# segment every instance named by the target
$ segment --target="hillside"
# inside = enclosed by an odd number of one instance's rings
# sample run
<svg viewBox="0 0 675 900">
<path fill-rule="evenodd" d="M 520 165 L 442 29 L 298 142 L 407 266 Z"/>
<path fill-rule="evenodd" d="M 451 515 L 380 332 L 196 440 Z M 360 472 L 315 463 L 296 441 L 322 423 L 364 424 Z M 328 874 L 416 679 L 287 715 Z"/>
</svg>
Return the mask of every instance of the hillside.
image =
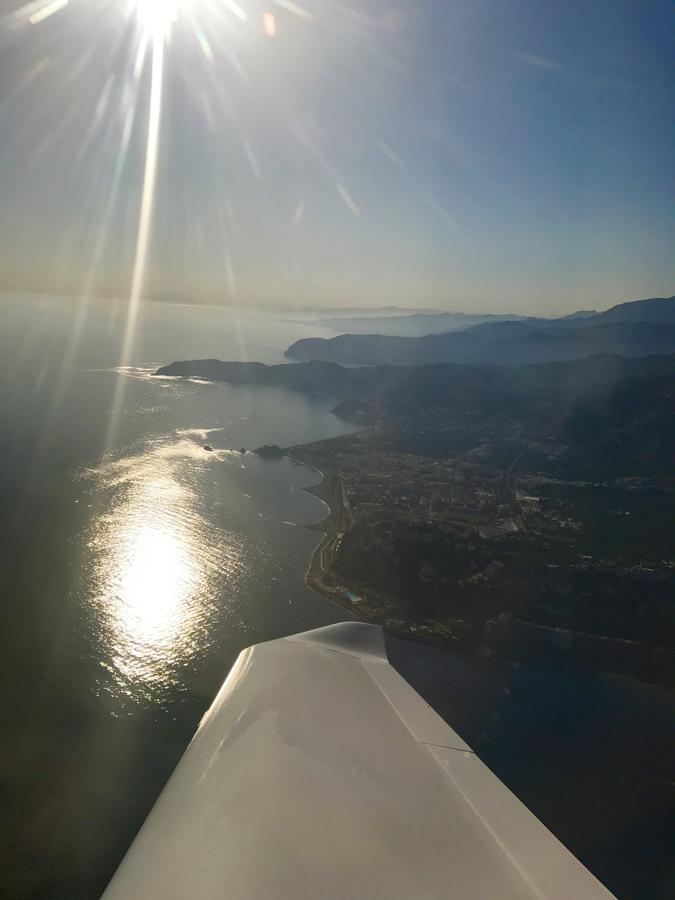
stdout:
<svg viewBox="0 0 675 900">
<path fill-rule="evenodd" d="M 408 396 L 416 402 L 456 402 L 458 393 L 464 395 L 477 391 L 516 394 L 574 395 L 593 391 L 629 378 L 662 377 L 675 377 L 675 354 L 631 359 L 616 355 L 598 355 L 574 362 L 558 362 L 501 369 L 496 367 L 443 364 L 417 367 L 389 366 L 346 368 L 333 363 L 317 362 L 271 365 L 259 363 L 226 362 L 215 359 L 176 361 L 160 368 L 154 373 L 158 376 L 198 378 L 223 383 L 286 388 L 307 393 L 324 393 L 341 400 L 376 400 Z"/>
<path fill-rule="evenodd" d="M 309 338 L 298 341 L 287 350 L 286 357 L 295 360 L 323 360 L 348 365 L 408 365 L 415 366 L 440 363 L 450 363 L 474 365 L 488 364 L 508 366 L 577 359 L 600 353 L 613 353 L 631 357 L 675 352 L 675 325 L 646 322 L 609 322 L 596 324 L 594 318 L 584 320 L 590 324 L 562 328 L 532 326 L 526 322 L 503 322 L 496 324 L 482 324 L 467 331 L 432 334 L 417 338 L 376 335 L 341 335 L 331 339 Z"/>
<path fill-rule="evenodd" d="M 594 467 L 600 473 L 669 472 L 675 450 L 675 354 L 631 359 L 615 355 L 598 355 L 581 360 L 506 368 L 451 365 L 347 368 L 320 362 L 270 366 L 260 364 L 198 360 L 173 363 L 156 371 L 158 376 L 196 377 L 233 384 L 269 386 L 332 395 L 338 402 L 334 412 L 365 424 L 389 421 L 406 430 L 409 449 L 419 447 L 434 456 L 442 456 L 459 441 L 477 446 L 487 442 L 568 447 L 569 465 Z"/>
<path fill-rule="evenodd" d="M 599 313 L 587 321 L 599 323 L 610 322 L 648 322 L 675 325 L 675 296 L 668 298 L 656 298 L 627 302 L 616 305 L 604 312 Z"/>
</svg>

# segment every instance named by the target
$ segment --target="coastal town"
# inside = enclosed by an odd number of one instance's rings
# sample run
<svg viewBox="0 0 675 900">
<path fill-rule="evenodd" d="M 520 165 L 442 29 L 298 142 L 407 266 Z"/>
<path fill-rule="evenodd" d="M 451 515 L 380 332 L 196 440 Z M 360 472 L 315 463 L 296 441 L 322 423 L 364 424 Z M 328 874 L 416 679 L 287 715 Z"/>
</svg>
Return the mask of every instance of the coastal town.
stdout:
<svg viewBox="0 0 675 900">
<path fill-rule="evenodd" d="M 308 576 L 311 585 L 364 620 L 379 622 L 394 634 L 478 646 L 489 652 L 554 652 L 603 662 L 611 667 L 669 680 L 673 677 L 675 654 L 662 638 L 673 631 L 672 591 L 675 568 L 672 549 L 663 538 L 672 497 L 672 480 L 665 478 L 632 478 L 606 482 L 569 480 L 526 468 L 526 461 L 538 447 L 492 445 L 441 457 L 403 451 L 409 435 L 388 423 L 341 437 L 288 449 L 288 454 L 321 470 L 325 479 L 313 491 L 328 503 L 332 513 L 319 527 L 327 533 L 314 556 Z M 636 537 L 630 523 L 638 517 L 651 523 Z M 548 456 L 554 462 L 558 449 L 553 445 Z"/>
</svg>

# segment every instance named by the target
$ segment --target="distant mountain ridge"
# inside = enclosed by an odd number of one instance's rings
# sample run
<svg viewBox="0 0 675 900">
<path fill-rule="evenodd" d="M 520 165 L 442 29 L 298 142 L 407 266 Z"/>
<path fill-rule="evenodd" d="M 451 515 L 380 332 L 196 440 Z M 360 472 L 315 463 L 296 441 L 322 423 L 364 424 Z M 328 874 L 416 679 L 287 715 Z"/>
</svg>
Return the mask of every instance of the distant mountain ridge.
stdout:
<svg viewBox="0 0 675 900">
<path fill-rule="evenodd" d="M 326 318 L 319 318 L 306 324 L 319 325 L 341 333 L 364 334 L 375 333 L 394 336 L 421 336 L 429 334 L 463 330 L 485 322 L 520 321 L 523 317 L 512 314 L 503 315 L 493 314 L 478 314 L 474 315 L 456 312 L 420 311 L 411 314 L 354 316 L 342 316 Z"/>
<path fill-rule="evenodd" d="M 574 312 L 564 316 L 558 317 L 557 321 L 562 321 L 560 322 L 576 319 L 585 319 L 590 318 L 598 314 L 598 310 L 578 310 Z"/>
<path fill-rule="evenodd" d="M 574 395 L 587 392 L 631 378 L 658 377 L 675 377 L 675 353 L 669 355 L 628 358 L 613 354 L 600 354 L 580 360 L 530 365 L 508 368 L 443 364 L 415 367 L 385 365 L 372 367 L 348 368 L 334 363 L 317 361 L 291 364 L 268 365 L 255 362 L 240 362 L 205 359 L 176 361 L 158 369 L 154 374 L 163 377 L 190 377 L 231 384 L 285 388 L 308 393 L 324 393 L 339 400 L 395 398 L 405 391 L 409 395 L 435 402 L 452 402 L 456 391 L 494 391 L 513 394 L 534 393 L 550 395 Z"/>
<path fill-rule="evenodd" d="M 384 315 L 385 310 L 369 310 L 367 315 L 346 315 L 347 310 L 337 316 L 323 317 L 319 316 L 311 322 L 341 333 L 358 334 L 376 334 L 415 337 L 452 331 L 465 330 L 484 323 L 508 321 L 519 321 L 544 327 L 573 327 L 615 321 L 644 321 L 675 324 L 675 315 L 672 297 L 631 301 L 614 306 L 603 312 L 592 310 L 581 310 L 556 318 L 545 318 L 514 314 L 476 314 L 428 310 L 411 311 L 407 315 L 403 309 L 395 315 Z"/>
<path fill-rule="evenodd" d="M 296 342 L 285 352 L 288 358 L 296 360 L 325 360 L 347 365 L 379 365 L 383 364 L 424 365 L 440 363 L 514 365 L 576 359 L 600 353 L 615 353 L 631 357 L 675 352 L 675 298 L 657 298 L 618 305 L 603 313 L 571 319 L 555 320 L 531 319 L 505 319 L 483 321 L 466 329 L 414 337 L 372 334 L 347 334 L 328 339 L 308 338 Z"/>
<path fill-rule="evenodd" d="M 387 305 L 376 307 L 302 307 L 289 310 L 283 310 L 283 315 L 290 315 L 293 321 L 297 321 L 298 317 L 307 316 L 311 317 L 303 321 L 309 324 L 326 323 L 332 321 L 350 320 L 357 324 L 363 320 L 371 320 L 386 321 L 401 318 L 411 318 L 418 315 L 433 316 L 445 315 L 443 311 L 435 308 L 415 308 Z"/>
<path fill-rule="evenodd" d="M 573 456 L 596 466 L 600 478 L 611 470 L 625 474 L 671 472 L 675 448 L 675 355 L 630 358 L 604 353 L 580 360 L 505 368 L 448 364 L 416 367 L 386 366 L 347 368 L 333 363 L 313 362 L 269 366 L 258 363 L 224 362 L 212 359 L 175 362 L 156 370 L 159 376 L 197 377 L 231 384 L 276 387 L 330 395 L 339 400 L 333 412 L 365 424 L 391 422 L 415 436 L 421 428 L 437 453 L 453 433 L 484 429 L 493 439 L 515 439 L 532 448 L 538 444 L 567 446 Z"/>
<path fill-rule="evenodd" d="M 599 323 L 620 321 L 625 322 L 646 322 L 675 325 L 675 295 L 668 298 L 655 298 L 624 302 L 594 316 L 591 321 Z"/>
</svg>

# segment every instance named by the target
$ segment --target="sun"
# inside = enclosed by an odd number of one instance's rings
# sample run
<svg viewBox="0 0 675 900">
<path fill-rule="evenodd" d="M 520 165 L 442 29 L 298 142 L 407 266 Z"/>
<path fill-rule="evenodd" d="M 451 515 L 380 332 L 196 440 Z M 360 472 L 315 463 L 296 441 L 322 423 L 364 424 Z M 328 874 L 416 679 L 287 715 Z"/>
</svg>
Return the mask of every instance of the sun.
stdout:
<svg viewBox="0 0 675 900">
<path fill-rule="evenodd" d="M 147 37 L 160 39 L 168 37 L 170 30 L 178 15 L 179 0 L 137 0 L 135 16 L 138 24 Z M 181 6 L 190 0 L 180 0 Z"/>
</svg>

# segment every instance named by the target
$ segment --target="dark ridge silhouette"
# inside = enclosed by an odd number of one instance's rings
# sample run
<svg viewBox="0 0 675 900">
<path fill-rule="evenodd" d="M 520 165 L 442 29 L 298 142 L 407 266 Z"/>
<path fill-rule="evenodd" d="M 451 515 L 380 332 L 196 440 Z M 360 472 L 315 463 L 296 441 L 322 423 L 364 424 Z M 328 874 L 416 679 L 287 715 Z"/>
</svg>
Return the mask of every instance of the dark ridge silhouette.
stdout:
<svg viewBox="0 0 675 900">
<path fill-rule="evenodd" d="M 371 334 L 344 334 L 331 339 L 309 338 L 295 342 L 285 353 L 288 358 L 296 360 L 323 360 L 349 365 L 420 365 L 440 363 L 485 364 L 509 366 L 577 359 L 601 353 L 612 353 L 634 357 L 675 352 L 675 298 L 660 298 L 619 305 L 601 314 L 573 319 L 553 320 L 530 319 L 482 322 L 466 330 L 412 337 Z"/>
</svg>

